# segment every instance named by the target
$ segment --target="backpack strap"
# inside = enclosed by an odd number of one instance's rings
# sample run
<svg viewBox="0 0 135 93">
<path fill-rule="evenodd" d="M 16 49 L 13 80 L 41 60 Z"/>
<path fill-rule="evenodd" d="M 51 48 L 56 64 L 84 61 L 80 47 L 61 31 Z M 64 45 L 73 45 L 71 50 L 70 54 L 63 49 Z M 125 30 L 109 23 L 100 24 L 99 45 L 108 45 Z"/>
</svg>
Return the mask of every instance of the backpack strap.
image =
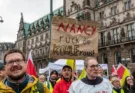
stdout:
<svg viewBox="0 0 135 93">
<path fill-rule="evenodd" d="M 40 93 L 44 93 L 44 87 L 42 83 L 38 81 L 36 85 L 38 90 L 39 90 Z"/>
</svg>

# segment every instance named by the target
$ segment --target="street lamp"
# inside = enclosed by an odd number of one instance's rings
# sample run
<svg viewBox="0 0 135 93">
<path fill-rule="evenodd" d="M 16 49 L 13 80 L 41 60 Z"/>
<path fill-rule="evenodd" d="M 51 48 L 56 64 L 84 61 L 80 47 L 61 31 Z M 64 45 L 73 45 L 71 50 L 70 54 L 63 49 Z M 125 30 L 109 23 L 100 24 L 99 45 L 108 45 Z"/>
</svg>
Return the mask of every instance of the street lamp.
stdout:
<svg viewBox="0 0 135 93">
<path fill-rule="evenodd" d="M 130 62 L 130 58 L 122 58 L 121 60 L 123 64 L 124 62 L 124 64 L 127 68 L 128 64 L 129 60 Z"/>
<path fill-rule="evenodd" d="M 0 17 L 0 22 L 3 23 L 4 22 L 1 16 Z"/>
</svg>

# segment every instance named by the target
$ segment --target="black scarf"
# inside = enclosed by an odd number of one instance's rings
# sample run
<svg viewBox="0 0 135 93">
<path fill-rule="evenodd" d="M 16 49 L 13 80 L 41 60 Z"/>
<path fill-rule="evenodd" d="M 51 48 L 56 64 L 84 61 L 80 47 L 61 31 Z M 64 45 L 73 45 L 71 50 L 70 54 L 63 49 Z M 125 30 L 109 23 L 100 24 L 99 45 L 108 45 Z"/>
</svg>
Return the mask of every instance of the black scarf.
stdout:
<svg viewBox="0 0 135 93">
<path fill-rule="evenodd" d="M 82 79 L 80 80 L 86 84 L 96 86 L 94 85 L 100 84 L 103 80 L 104 79 L 100 77 L 96 77 L 96 79 L 92 80 L 88 79 L 88 77 Z"/>
<path fill-rule="evenodd" d="M 121 88 L 113 88 L 117 93 L 121 93 Z"/>
<path fill-rule="evenodd" d="M 11 80 L 7 79 L 7 85 L 11 87 L 16 93 L 20 93 L 26 86 L 29 80 L 29 76 L 27 74 L 25 78 L 21 83 L 17 83 L 10 81 Z"/>
</svg>

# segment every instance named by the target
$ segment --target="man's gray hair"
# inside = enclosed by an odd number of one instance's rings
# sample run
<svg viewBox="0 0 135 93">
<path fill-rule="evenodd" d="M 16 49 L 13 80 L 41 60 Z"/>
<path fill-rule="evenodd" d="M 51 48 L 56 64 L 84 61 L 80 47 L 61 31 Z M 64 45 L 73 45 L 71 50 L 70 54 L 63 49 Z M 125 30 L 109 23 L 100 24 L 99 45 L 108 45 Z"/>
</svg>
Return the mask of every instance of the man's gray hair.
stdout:
<svg viewBox="0 0 135 93">
<path fill-rule="evenodd" d="M 86 58 L 85 58 L 84 62 L 84 66 L 86 69 L 88 65 L 88 61 L 92 59 L 96 60 L 97 62 L 97 58 L 95 57 L 88 57 Z"/>
</svg>

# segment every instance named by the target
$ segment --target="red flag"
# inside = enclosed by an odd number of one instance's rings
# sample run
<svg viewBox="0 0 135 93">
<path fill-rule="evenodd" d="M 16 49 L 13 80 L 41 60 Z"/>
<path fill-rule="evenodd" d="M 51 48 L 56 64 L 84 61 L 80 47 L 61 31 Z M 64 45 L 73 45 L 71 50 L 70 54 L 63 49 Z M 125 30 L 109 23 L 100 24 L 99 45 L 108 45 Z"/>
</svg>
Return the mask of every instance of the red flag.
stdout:
<svg viewBox="0 0 135 93">
<path fill-rule="evenodd" d="M 117 74 L 118 72 L 119 79 L 122 79 L 124 73 L 125 67 L 124 66 L 120 64 L 117 69 Z"/>
<path fill-rule="evenodd" d="M 120 63 L 117 69 L 117 72 L 121 83 L 121 87 L 122 85 L 123 87 L 125 80 L 126 77 L 131 75 L 129 70 L 124 66 L 121 64 Z"/>
<path fill-rule="evenodd" d="M 112 75 L 117 74 L 116 69 L 114 65 L 112 65 L 112 74 L 110 75 L 114 76 Z"/>
<path fill-rule="evenodd" d="M 37 77 L 36 70 L 34 66 L 34 64 L 32 58 L 31 52 L 30 50 L 27 62 L 27 67 L 26 71 L 29 75 L 33 75 L 33 76 Z"/>
</svg>

